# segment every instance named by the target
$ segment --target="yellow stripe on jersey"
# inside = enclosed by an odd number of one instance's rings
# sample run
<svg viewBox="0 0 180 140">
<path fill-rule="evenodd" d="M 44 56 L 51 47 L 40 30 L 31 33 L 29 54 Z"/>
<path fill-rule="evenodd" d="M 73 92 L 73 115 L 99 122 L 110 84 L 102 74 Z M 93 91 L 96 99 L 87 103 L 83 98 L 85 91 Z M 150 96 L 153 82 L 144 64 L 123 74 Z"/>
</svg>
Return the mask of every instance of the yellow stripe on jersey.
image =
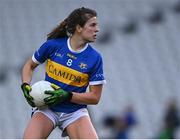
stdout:
<svg viewBox="0 0 180 140">
<path fill-rule="evenodd" d="M 62 65 L 50 60 L 50 59 L 47 60 L 46 71 L 47 75 L 51 78 L 63 83 L 70 85 L 79 87 L 86 86 L 87 86 L 89 82 L 89 78 L 88 74 L 83 73 L 70 68 Z"/>
</svg>

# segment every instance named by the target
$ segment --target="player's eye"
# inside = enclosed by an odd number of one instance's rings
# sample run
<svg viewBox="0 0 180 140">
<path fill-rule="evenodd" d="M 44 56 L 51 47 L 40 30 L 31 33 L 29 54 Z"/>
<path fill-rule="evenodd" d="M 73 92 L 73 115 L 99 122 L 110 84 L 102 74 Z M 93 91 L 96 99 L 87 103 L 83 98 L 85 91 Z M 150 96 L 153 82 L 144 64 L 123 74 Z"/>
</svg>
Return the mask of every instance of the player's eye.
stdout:
<svg viewBox="0 0 180 140">
<path fill-rule="evenodd" d="M 91 27 L 93 27 L 97 26 L 97 23 L 94 23 L 90 24 Z"/>
</svg>

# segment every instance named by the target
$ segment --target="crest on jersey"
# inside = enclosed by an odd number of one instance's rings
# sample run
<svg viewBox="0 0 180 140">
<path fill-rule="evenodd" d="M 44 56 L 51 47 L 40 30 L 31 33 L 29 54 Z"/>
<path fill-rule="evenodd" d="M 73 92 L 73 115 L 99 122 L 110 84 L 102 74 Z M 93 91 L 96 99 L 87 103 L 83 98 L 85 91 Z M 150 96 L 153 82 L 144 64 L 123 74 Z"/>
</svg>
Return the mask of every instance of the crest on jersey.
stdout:
<svg viewBox="0 0 180 140">
<path fill-rule="evenodd" d="M 87 64 L 83 63 L 80 63 L 79 67 L 82 69 L 87 69 Z"/>
</svg>

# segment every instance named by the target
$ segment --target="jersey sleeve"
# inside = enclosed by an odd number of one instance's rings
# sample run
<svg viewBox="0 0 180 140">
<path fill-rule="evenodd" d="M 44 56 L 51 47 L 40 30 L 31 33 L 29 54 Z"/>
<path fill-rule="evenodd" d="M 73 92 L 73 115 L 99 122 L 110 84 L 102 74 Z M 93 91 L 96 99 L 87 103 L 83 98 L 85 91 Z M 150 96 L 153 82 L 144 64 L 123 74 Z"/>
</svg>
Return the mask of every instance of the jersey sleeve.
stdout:
<svg viewBox="0 0 180 140">
<path fill-rule="evenodd" d="M 35 63 L 40 64 L 46 61 L 49 57 L 52 51 L 52 46 L 51 48 L 50 43 L 47 42 L 49 41 L 45 42 L 38 50 L 36 50 L 32 57 L 32 59 Z"/>
<path fill-rule="evenodd" d="M 106 82 L 103 72 L 103 63 L 102 58 L 103 57 L 99 56 L 98 60 L 97 60 L 93 70 L 90 75 L 89 84 L 90 85 L 94 85 L 105 84 Z"/>
</svg>

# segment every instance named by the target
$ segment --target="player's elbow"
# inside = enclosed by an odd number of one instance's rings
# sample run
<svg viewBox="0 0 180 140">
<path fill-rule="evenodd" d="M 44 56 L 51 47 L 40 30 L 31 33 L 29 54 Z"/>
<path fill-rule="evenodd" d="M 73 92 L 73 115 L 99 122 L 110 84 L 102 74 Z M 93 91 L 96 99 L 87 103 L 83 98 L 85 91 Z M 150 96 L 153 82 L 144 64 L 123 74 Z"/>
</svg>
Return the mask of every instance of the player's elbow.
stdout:
<svg viewBox="0 0 180 140">
<path fill-rule="evenodd" d="M 94 105 L 97 105 L 99 102 L 99 100 L 96 100 L 94 103 Z"/>
<path fill-rule="evenodd" d="M 93 106 L 94 105 L 97 105 L 99 102 L 100 98 L 96 97 L 94 97 L 92 101 Z"/>
<path fill-rule="evenodd" d="M 95 105 L 96 105 L 100 102 L 96 100 L 92 100 L 90 104 Z"/>
</svg>

